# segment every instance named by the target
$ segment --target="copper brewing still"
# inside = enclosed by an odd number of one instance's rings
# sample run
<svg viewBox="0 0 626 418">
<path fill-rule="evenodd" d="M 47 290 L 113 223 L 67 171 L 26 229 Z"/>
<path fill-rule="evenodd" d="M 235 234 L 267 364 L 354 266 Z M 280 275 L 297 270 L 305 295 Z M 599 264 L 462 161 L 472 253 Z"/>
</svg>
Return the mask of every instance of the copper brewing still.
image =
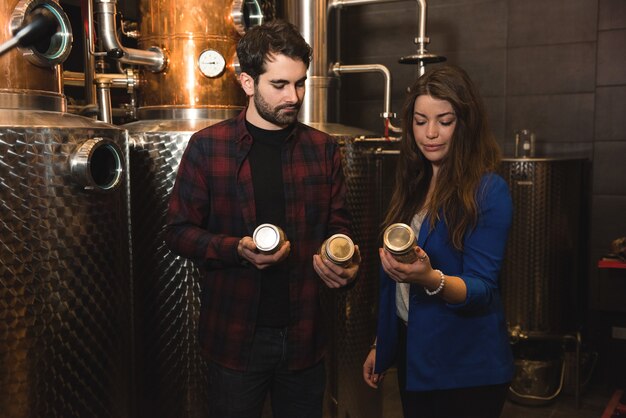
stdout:
<svg viewBox="0 0 626 418">
<path fill-rule="evenodd" d="M 33 15 L 44 11 L 49 14 L 56 24 L 56 31 L 51 37 L 39 41 L 29 46 L 20 46 L 7 51 L 0 60 L 0 94 L 2 94 L 2 108 L 11 107 L 24 108 L 24 99 L 30 102 L 26 107 L 30 108 L 39 106 L 31 102 L 44 102 L 55 110 L 63 110 L 65 104 L 61 86 L 60 65 L 70 53 L 72 40 L 71 28 L 69 19 L 57 2 L 52 0 L 13 0 L 0 3 L 0 43 L 4 44 L 12 38 L 20 28 L 29 22 Z M 40 100 L 32 98 L 36 95 Z"/>
<path fill-rule="evenodd" d="M 243 106 L 245 97 L 236 77 L 236 44 L 244 29 L 234 21 L 233 11 L 242 6 L 241 2 L 179 1 L 141 0 L 140 11 L 142 18 L 142 31 L 139 45 L 145 47 L 158 44 L 168 55 L 168 64 L 164 72 L 145 72 L 140 98 L 140 116 L 168 109 L 191 109 L 214 108 L 228 109 Z"/>
<path fill-rule="evenodd" d="M 139 119 L 206 119 L 215 110 L 221 111 L 223 117 L 245 106 L 245 98 L 237 79 L 238 62 L 236 56 L 236 44 L 247 28 L 262 21 L 263 16 L 258 2 L 249 0 L 215 1 L 180 1 L 140 0 L 139 5 L 141 19 L 139 32 L 135 33 L 140 49 L 125 48 L 118 38 L 116 0 L 93 0 L 94 19 L 98 30 L 97 37 L 101 51 L 94 53 L 116 59 L 121 69 L 128 64 L 141 67 L 139 76 L 132 88 L 137 87 L 138 97 L 137 103 Z M 85 69 L 86 78 L 94 69 Z M 106 101 L 100 100 L 100 106 L 106 105 Z M 126 77 L 120 73 L 120 79 Z"/>
</svg>

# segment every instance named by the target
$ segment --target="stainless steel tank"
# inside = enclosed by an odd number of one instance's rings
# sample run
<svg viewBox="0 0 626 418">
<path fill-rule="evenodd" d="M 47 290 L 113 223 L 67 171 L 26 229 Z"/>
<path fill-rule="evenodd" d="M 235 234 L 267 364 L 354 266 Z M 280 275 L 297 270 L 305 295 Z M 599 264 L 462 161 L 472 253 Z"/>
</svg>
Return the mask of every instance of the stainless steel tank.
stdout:
<svg viewBox="0 0 626 418">
<path fill-rule="evenodd" d="M 164 246 L 163 235 L 169 194 L 173 186 L 181 157 L 191 135 L 195 132 L 226 117 L 217 114 L 215 119 L 161 120 L 138 121 L 124 126 L 129 130 L 132 143 L 130 147 L 131 163 L 132 216 L 135 324 L 135 367 L 137 378 L 137 398 L 139 417 L 208 417 L 208 386 L 205 360 L 201 353 L 197 336 L 200 302 L 199 273 L 191 261 L 174 255 Z"/>
<path fill-rule="evenodd" d="M 579 315 L 584 305 L 583 277 L 586 270 L 585 199 L 585 159 L 530 158 L 504 159 L 499 171 L 509 184 L 514 206 L 513 220 L 501 275 L 501 288 L 515 359 L 516 372 L 509 389 L 509 398 L 515 402 L 530 405 L 542 405 L 552 401 L 561 393 L 567 373 L 575 378 L 574 390 L 578 404 L 582 369 L 593 370 L 593 365 L 585 367 L 581 358 L 581 338 L 578 332 L 582 319 Z M 572 362 L 565 361 L 568 357 L 576 359 Z"/>
<path fill-rule="evenodd" d="M 513 222 L 501 274 L 501 286 L 509 330 L 557 335 L 576 331 L 582 288 L 582 280 L 585 263 L 584 207 L 584 176 L 585 160 L 578 159 L 520 158 L 503 160 L 499 171 L 509 184 L 514 206 Z"/>
<path fill-rule="evenodd" d="M 130 383 L 130 276 L 127 197 L 125 174 L 126 138 L 122 130 L 81 117 L 47 110 L 4 109 L 0 110 L 0 201 L 3 209 L 0 227 L 0 318 L 3 318 L 0 333 L 0 410 L 4 418 L 40 417 L 129 417 Z M 0 107 L 4 98 L 0 93 Z"/>
<path fill-rule="evenodd" d="M 130 417 L 130 267 L 128 227 L 127 144 L 125 130 L 66 113 L 66 103 L 61 91 L 59 63 L 67 56 L 72 41 L 69 22 L 61 7 L 54 1 L 33 0 L 3 3 L 0 7 L 0 42 L 5 43 L 39 8 L 44 8 L 57 19 L 57 30 L 50 38 L 39 41 L 30 47 L 11 50 L 0 57 L 3 76 L 0 81 L 0 299 L 0 415 L 5 418 L 48 417 Z"/>
<path fill-rule="evenodd" d="M 379 138 L 369 138 L 350 135 L 335 135 L 341 147 L 347 190 L 347 203 L 353 217 L 354 243 L 358 245 L 362 256 L 362 261 L 358 280 L 353 288 L 346 292 L 328 291 L 321 294 L 331 335 L 330 345 L 327 357 L 328 383 L 325 417 L 348 417 L 375 418 L 383 416 L 381 391 L 372 391 L 362 380 L 362 365 L 376 334 L 380 263 L 377 249 L 382 245 L 380 228 L 389 200 L 395 176 L 398 142 Z"/>
<path fill-rule="evenodd" d="M 328 384 L 325 417 L 343 417 L 376 418 L 382 416 L 382 399 L 380 391 L 371 391 L 362 381 L 362 365 L 375 335 L 378 290 L 379 264 L 377 248 L 380 244 L 379 227 L 386 205 L 383 197 L 390 184 L 382 182 L 394 178 L 392 170 L 389 178 L 387 162 L 393 160 L 394 142 L 381 139 L 371 139 L 373 133 L 357 128 L 329 122 L 329 91 L 333 81 L 329 73 L 327 42 L 328 29 L 327 18 L 329 1 L 291 0 L 282 2 L 285 18 L 298 27 L 303 37 L 312 46 L 312 61 L 307 73 L 306 92 L 299 119 L 304 123 L 332 135 L 341 145 L 344 169 L 347 185 L 347 203 L 353 215 L 354 242 L 359 245 L 363 259 L 358 283 L 349 292 L 324 292 L 322 302 L 326 307 L 328 324 L 331 331 L 330 347 L 327 358 Z"/>
<path fill-rule="evenodd" d="M 138 121 L 125 125 L 131 138 L 130 145 L 132 208 L 131 222 L 133 257 L 136 356 L 135 361 L 138 417 L 208 417 L 208 387 L 205 359 L 201 354 L 197 336 L 200 302 L 199 273 L 191 261 L 173 255 L 164 245 L 162 235 L 169 197 L 183 152 L 191 135 L 202 128 L 236 115 L 245 106 L 245 95 L 237 80 L 236 44 L 248 25 L 257 23 L 262 19 L 259 2 L 249 0 L 221 1 L 179 1 L 141 0 L 140 4 L 141 28 L 140 46 L 158 45 L 168 53 L 167 70 L 159 73 L 143 72 L 139 98 Z"/>
</svg>

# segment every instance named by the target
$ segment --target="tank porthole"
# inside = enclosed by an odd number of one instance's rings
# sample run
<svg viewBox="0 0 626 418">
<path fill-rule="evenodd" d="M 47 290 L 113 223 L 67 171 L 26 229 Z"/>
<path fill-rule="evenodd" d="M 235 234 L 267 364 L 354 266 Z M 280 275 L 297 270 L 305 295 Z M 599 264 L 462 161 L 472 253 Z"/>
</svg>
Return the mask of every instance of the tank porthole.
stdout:
<svg viewBox="0 0 626 418">
<path fill-rule="evenodd" d="M 263 23 L 264 18 L 262 10 L 258 0 L 234 0 L 232 5 L 231 14 L 234 26 L 238 33 L 243 36 L 249 28 Z"/>
<path fill-rule="evenodd" d="M 108 139 L 100 138 L 94 138 L 86 141 L 81 145 L 72 156 L 70 160 L 71 173 L 74 179 L 84 190 L 105 192 L 117 189 L 121 183 L 123 172 L 123 157 L 120 149 L 115 143 Z"/>
<path fill-rule="evenodd" d="M 56 29 L 52 35 L 46 39 L 42 39 L 27 47 L 19 47 L 19 49 L 27 60 L 36 65 L 43 67 L 51 67 L 64 62 L 70 54 L 72 43 L 72 31 L 68 16 L 61 7 L 56 2 L 41 0 L 31 0 L 27 1 L 21 0 L 14 10 L 11 17 L 11 29 L 12 33 L 16 33 L 25 24 L 29 23 L 33 18 L 39 14 L 45 14 L 50 19 L 56 22 Z"/>
</svg>

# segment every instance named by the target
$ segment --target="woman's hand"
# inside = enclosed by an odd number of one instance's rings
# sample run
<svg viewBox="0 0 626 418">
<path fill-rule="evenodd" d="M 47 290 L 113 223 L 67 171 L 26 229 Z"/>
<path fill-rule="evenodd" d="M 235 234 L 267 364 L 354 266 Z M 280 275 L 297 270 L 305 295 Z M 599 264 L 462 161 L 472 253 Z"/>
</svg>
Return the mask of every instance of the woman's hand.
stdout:
<svg viewBox="0 0 626 418">
<path fill-rule="evenodd" d="M 429 257 L 424 250 L 417 246 L 414 248 L 417 255 L 417 260 L 410 264 L 400 263 L 388 252 L 380 247 L 379 251 L 382 267 L 391 279 L 399 283 L 409 283 L 423 286 L 431 296 L 436 294 L 446 302 L 454 304 L 462 303 L 466 300 L 467 294 L 467 286 L 462 278 L 452 275 L 445 275 L 439 270 L 434 270 L 431 265 Z"/>
<path fill-rule="evenodd" d="M 379 374 L 374 372 L 376 355 L 376 351 L 375 348 L 372 348 L 369 353 L 363 365 L 363 377 L 367 385 L 373 388 L 378 388 L 379 383 L 381 383 L 384 377 L 384 373 Z"/>
<path fill-rule="evenodd" d="M 417 246 L 413 248 L 417 257 L 416 261 L 410 264 L 402 263 L 396 260 L 389 252 L 382 248 L 378 249 L 383 269 L 394 280 L 399 283 L 412 283 L 424 285 L 432 274 L 433 270 L 428 256 L 422 248 Z"/>
</svg>

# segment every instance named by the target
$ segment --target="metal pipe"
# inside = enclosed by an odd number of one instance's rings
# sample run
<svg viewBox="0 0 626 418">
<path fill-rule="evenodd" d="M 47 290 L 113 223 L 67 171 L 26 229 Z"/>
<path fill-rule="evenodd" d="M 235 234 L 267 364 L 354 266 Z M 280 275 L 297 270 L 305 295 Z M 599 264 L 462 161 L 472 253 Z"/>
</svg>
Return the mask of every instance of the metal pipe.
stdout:
<svg viewBox="0 0 626 418">
<path fill-rule="evenodd" d="M 287 20 L 298 27 L 303 37 L 313 49 L 311 63 L 307 75 L 306 88 L 307 92 L 303 101 L 300 114 L 300 120 L 305 123 L 326 123 L 328 118 L 327 112 L 329 76 L 327 38 L 327 0 L 301 0 L 292 2 L 285 2 L 285 13 Z"/>
<path fill-rule="evenodd" d="M 326 123 L 328 119 L 328 87 L 330 83 L 329 72 L 364 72 L 377 71 L 382 72 L 386 78 L 386 82 L 390 83 L 390 76 L 386 67 L 374 64 L 364 71 L 362 66 L 341 66 L 335 71 L 335 66 L 331 71 L 328 65 L 327 30 L 327 21 L 329 12 L 336 7 L 391 2 L 400 0 L 301 0 L 292 2 L 285 2 L 285 13 L 287 20 L 299 27 L 303 37 L 313 48 L 312 58 L 306 83 L 307 91 L 302 104 L 300 116 L 301 121 L 305 123 Z M 426 0 L 417 0 L 419 28 L 418 36 L 414 41 L 419 44 L 418 54 L 425 51 L 424 45 L 430 41 L 425 35 L 426 11 Z M 393 126 L 390 119 L 390 89 L 386 85 L 385 102 L 385 110 L 383 115 L 385 119 L 386 127 L 394 132 L 401 132 L 400 128 Z"/>
<path fill-rule="evenodd" d="M 418 46 L 417 50 L 417 54 L 401 58 L 399 63 L 405 63 L 409 64 L 418 63 L 418 76 L 425 74 L 425 64 L 445 61 L 445 57 L 439 57 L 433 54 L 428 53 L 426 47 L 430 40 L 426 35 L 427 5 L 426 0 L 417 0 L 418 9 L 418 35 L 414 39 L 414 43 Z M 372 4 L 393 2 L 398 0 L 330 0 L 328 7 L 328 14 L 332 9 L 346 6 Z"/>
<path fill-rule="evenodd" d="M 377 72 L 383 75 L 385 84 L 384 91 L 384 110 L 381 115 L 385 120 L 387 127 L 394 132 L 400 132 L 401 129 L 392 125 L 391 118 L 395 118 L 396 114 L 391 111 L 391 91 L 392 87 L 391 74 L 387 67 L 381 64 L 344 65 L 335 62 L 331 67 L 331 72 L 338 76 L 345 72 L 346 74 L 353 73 L 362 73 Z"/>
<path fill-rule="evenodd" d="M 115 21 L 116 11 L 116 5 L 115 0 L 96 0 L 95 14 L 98 18 L 99 35 L 101 39 L 108 56 L 117 60 L 123 63 L 131 64 L 146 65 L 151 72 L 160 72 L 165 69 L 167 62 L 164 51 L 159 48 L 154 46 L 146 50 L 127 48 L 123 47 L 117 37 Z"/>
<path fill-rule="evenodd" d="M 138 84 L 138 78 L 136 73 L 129 71 L 128 74 L 98 73 L 95 77 L 95 84 L 100 83 L 109 83 L 111 88 L 118 88 L 133 89 Z M 63 71 L 63 84 L 70 86 L 85 86 L 86 82 L 86 78 L 84 73 L 68 71 Z"/>
<path fill-rule="evenodd" d="M 426 35 L 426 25 L 427 7 L 426 0 L 416 0 L 418 5 L 418 36 L 415 40 L 415 43 L 418 44 L 418 52 L 425 52 L 425 44 L 429 44 L 429 39 Z M 333 9 L 348 6 L 395 2 L 401 0 L 330 0 L 327 8 L 329 13 Z"/>
<path fill-rule="evenodd" d="M 93 0 L 82 0 L 81 5 L 82 17 L 84 22 L 83 26 L 84 56 L 84 88 L 85 102 L 87 106 L 94 105 L 96 104 L 96 88 L 94 83 L 95 65 L 95 57 L 93 53 L 95 49 L 93 35 Z"/>
<path fill-rule="evenodd" d="M 426 34 L 426 25 L 427 9 L 426 0 L 418 0 L 418 36 L 415 40 L 415 43 L 418 44 L 418 53 L 422 53 L 426 52 L 425 47 L 430 41 Z"/>
<path fill-rule="evenodd" d="M 99 116 L 98 119 L 106 123 L 112 123 L 111 100 L 111 96 L 110 92 L 111 84 L 109 81 L 103 79 L 96 81 Z"/>
<path fill-rule="evenodd" d="M 328 9 L 338 8 L 346 6 L 362 5 L 379 3 L 383 3 L 396 2 L 401 0 L 330 0 L 328 5 Z"/>
<path fill-rule="evenodd" d="M 391 114 L 390 108 L 391 98 L 391 75 L 387 67 L 381 64 L 344 65 L 335 62 L 331 67 L 331 71 L 338 76 L 345 72 L 346 74 L 353 73 L 364 73 L 377 72 L 382 74 L 385 82 L 384 97 L 384 112 L 380 115 L 383 117 L 395 117 L 395 114 Z"/>
</svg>

